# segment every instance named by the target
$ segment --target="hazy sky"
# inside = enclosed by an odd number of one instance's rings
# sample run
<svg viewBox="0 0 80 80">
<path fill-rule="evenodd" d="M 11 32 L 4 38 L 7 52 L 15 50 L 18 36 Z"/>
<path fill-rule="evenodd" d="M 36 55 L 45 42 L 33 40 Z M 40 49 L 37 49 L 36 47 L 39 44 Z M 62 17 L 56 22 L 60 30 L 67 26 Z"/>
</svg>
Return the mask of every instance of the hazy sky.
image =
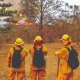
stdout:
<svg viewBox="0 0 80 80">
<path fill-rule="evenodd" d="M 64 1 L 70 4 L 71 5 L 79 5 L 80 7 L 80 0 L 61 0 Z"/>
</svg>

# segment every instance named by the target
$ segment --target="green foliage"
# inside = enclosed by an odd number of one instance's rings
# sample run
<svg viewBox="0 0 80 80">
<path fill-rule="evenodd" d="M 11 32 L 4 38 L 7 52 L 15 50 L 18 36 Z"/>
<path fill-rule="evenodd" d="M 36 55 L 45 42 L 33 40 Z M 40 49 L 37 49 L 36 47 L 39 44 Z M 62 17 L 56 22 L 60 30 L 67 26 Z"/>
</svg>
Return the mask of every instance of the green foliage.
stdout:
<svg viewBox="0 0 80 80">
<path fill-rule="evenodd" d="M 8 22 L 18 23 L 16 22 L 19 21 L 15 18 L 9 18 L 5 20 Z"/>
<path fill-rule="evenodd" d="M 6 8 L 8 8 L 12 6 L 14 6 L 10 3 L 3 3 L 1 4 L 0 2 L 0 8 L 1 6 L 0 12 L 0 16 L 12 16 L 12 15 L 17 13 L 17 10 L 12 11 L 14 10 L 6 10 Z"/>
<path fill-rule="evenodd" d="M 23 0 L 21 1 L 21 5 L 23 9 L 23 10 L 28 17 L 34 21 L 32 22 L 37 22 L 38 20 L 38 24 L 40 22 L 41 24 L 41 20 L 43 24 L 54 23 L 54 20 L 57 20 L 57 17 L 59 20 L 59 18 L 62 14 L 62 9 L 61 8 L 63 4 L 62 1 L 56 0 L 32 0 L 32 2 L 28 0 Z M 59 16 L 58 14 L 56 18 L 56 14 L 58 13 L 59 13 Z"/>
<path fill-rule="evenodd" d="M 1 4 L 0 2 L 0 7 L 3 7 L 1 8 L 6 7 L 11 7 L 13 5 L 10 3 L 3 3 Z"/>
<path fill-rule="evenodd" d="M 13 14 L 17 14 L 18 11 L 17 10 L 11 11 L 13 10 L 7 10 L 3 11 L 5 10 L 0 10 L 0 16 L 12 16 Z"/>
</svg>

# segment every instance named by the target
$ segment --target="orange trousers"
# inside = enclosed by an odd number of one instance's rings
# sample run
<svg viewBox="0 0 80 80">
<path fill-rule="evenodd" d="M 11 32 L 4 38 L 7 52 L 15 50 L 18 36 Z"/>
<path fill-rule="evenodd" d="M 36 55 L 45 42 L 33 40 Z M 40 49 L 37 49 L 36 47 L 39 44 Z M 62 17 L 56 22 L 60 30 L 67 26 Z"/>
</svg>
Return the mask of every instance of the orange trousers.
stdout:
<svg viewBox="0 0 80 80">
<path fill-rule="evenodd" d="M 26 80 L 25 75 L 25 71 L 19 71 L 21 72 L 17 71 L 10 70 L 9 76 L 9 80 L 15 80 L 16 77 L 16 80 Z"/>
<path fill-rule="evenodd" d="M 32 80 L 45 80 L 46 72 L 45 70 L 32 70 L 30 75 L 31 79 Z"/>
<path fill-rule="evenodd" d="M 57 80 L 73 80 L 73 72 L 68 74 L 60 73 L 59 74 Z"/>
</svg>

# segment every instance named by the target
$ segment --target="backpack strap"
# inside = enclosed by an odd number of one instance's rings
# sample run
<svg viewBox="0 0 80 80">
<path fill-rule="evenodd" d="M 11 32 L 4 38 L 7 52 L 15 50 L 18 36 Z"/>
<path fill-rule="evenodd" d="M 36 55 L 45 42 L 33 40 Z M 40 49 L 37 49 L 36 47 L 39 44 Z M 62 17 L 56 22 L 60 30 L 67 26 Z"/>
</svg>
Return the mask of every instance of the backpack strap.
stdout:
<svg viewBox="0 0 80 80">
<path fill-rule="evenodd" d="M 13 47 L 14 52 L 15 51 L 15 47 Z"/>
<path fill-rule="evenodd" d="M 71 46 L 71 49 L 67 47 L 64 47 L 70 52 L 75 49 Z"/>
<path fill-rule="evenodd" d="M 19 51 L 21 52 L 23 49 L 22 47 Z"/>
<path fill-rule="evenodd" d="M 40 51 L 42 51 L 43 47 L 44 46 L 41 46 Z"/>
<path fill-rule="evenodd" d="M 65 48 L 70 52 L 71 51 L 70 48 Z"/>
<path fill-rule="evenodd" d="M 18 51 L 20 52 L 24 49 L 22 48 Z M 15 47 L 13 47 L 13 50 L 16 51 Z"/>
<path fill-rule="evenodd" d="M 42 51 L 43 47 L 42 45 L 41 48 L 38 50 Z M 34 50 L 37 50 L 35 46 L 33 46 Z"/>
</svg>

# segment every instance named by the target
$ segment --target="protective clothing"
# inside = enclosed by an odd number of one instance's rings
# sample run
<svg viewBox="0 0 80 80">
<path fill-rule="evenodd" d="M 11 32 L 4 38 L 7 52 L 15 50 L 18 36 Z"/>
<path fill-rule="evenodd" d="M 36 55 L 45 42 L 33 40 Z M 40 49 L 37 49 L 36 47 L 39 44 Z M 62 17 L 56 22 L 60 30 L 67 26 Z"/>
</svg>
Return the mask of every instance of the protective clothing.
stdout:
<svg viewBox="0 0 80 80">
<path fill-rule="evenodd" d="M 42 40 L 41 36 L 35 36 L 37 37 L 33 40 L 36 41 L 41 41 Z"/>
<path fill-rule="evenodd" d="M 68 62 L 69 52 L 66 48 L 62 48 L 60 51 L 56 51 L 55 54 L 56 56 L 60 57 L 60 62 L 59 67 L 58 76 L 57 80 L 72 80 L 72 77 L 73 71 L 70 66 L 69 67 L 67 60 Z"/>
<path fill-rule="evenodd" d="M 31 80 L 37 80 L 38 77 L 38 80 L 45 80 L 46 72 L 45 70 L 34 70 L 32 71 L 31 72 L 30 77 L 31 75 Z"/>
<path fill-rule="evenodd" d="M 17 38 L 15 42 L 16 45 L 22 45 L 24 43 L 22 39 L 21 38 Z"/>
<path fill-rule="evenodd" d="M 9 51 L 8 56 L 8 65 L 10 69 L 9 80 L 14 80 L 15 76 L 17 76 L 17 80 L 23 80 L 25 73 L 25 59 L 28 54 L 27 50 L 25 49 L 27 48 L 23 48 L 23 50 L 21 52 L 21 58 L 22 62 L 20 66 L 20 68 L 16 68 L 12 67 L 12 59 L 14 51 L 14 49 L 12 47 Z M 15 49 L 19 50 L 21 49 L 16 46 L 15 47 L 15 48 Z M 17 41 L 16 40 L 16 42 L 17 42 Z M 22 42 L 22 41 L 21 40 L 21 42 Z"/>
<path fill-rule="evenodd" d="M 26 80 L 26 78 L 25 71 L 20 71 L 10 70 L 9 76 L 9 80 L 16 80 L 14 79 L 16 75 L 17 76 L 17 80 Z"/>
<path fill-rule="evenodd" d="M 65 34 L 62 36 L 62 40 L 66 40 L 70 38 L 69 35 Z"/>
<path fill-rule="evenodd" d="M 34 40 L 34 46 L 42 46 L 43 45 L 43 41 L 41 37 L 42 36 L 36 36 L 36 38 Z"/>
<path fill-rule="evenodd" d="M 65 34 L 63 35 L 61 40 L 62 40 L 64 46 L 70 45 L 71 43 L 72 42 L 70 37 L 68 36 L 70 35 Z"/>
<path fill-rule="evenodd" d="M 36 80 L 37 77 L 38 79 L 39 80 L 45 80 L 46 70 L 46 66 L 44 66 L 40 68 L 37 67 L 32 64 L 34 63 L 31 63 L 31 73 L 30 74 L 31 80 Z M 30 50 L 29 48 L 29 52 L 32 58 L 32 62 L 33 62 L 34 54 L 34 48 L 31 48 Z M 45 56 L 47 55 L 47 49 L 44 45 L 42 49 L 42 50 Z M 37 49 L 40 49 L 42 47 L 40 46 L 36 46 Z"/>
</svg>

